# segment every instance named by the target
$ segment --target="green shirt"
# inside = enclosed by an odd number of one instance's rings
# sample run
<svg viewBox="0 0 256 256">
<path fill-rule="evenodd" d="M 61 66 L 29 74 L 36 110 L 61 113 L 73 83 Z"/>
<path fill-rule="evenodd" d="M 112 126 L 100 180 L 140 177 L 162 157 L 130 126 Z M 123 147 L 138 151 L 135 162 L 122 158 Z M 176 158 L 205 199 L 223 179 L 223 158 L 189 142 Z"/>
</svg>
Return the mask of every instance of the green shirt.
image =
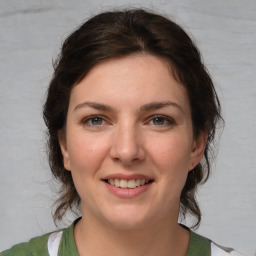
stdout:
<svg viewBox="0 0 256 256">
<path fill-rule="evenodd" d="M 50 233 L 45 235 L 31 239 L 29 242 L 16 245 L 9 249 L 1 253 L 0 252 L 0 256 L 51 256 L 55 254 L 49 254 L 48 247 L 49 249 L 49 238 L 53 233 Z M 188 249 L 187 256 L 202 256 L 225 255 L 241 255 L 231 249 L 219 247 L 208 239 L 197 234 L 189 230 L 190 234 L 190 240 Z M 75 221 L 71 226 L 63 230 L 63 234 L 60 230 L 60 233 L 54 233 L 60 235 L 60 243 L 57 243 L 56 248 L 55 248 L 58 252 L 58 256 L 79 256 L 75 243 L 73 234 Z M 211 251 L 214 246 L 218 254 L 212 254 Z"/>
</svg>

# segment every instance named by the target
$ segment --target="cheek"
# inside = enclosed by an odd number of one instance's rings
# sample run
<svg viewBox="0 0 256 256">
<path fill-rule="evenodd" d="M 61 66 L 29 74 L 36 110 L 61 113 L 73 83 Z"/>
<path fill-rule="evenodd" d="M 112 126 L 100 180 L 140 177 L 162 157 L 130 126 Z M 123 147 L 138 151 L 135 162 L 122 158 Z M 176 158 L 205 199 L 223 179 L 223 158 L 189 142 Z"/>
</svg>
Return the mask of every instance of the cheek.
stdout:
<svg viewBox="0 0 256 256">
<path fill-rule="evenodd" d="M 97 195 L 98 192 L 96 187 L 92 184 L 95 184 L 95 180 L 99 180 L 99 171 L 105 158 L 107 150 L 107 144 L 103 140 L 87 134 L 85 137 L 84 133 L 82 136 L 77 133 L 72 133 L 73 136 L 68 145 L 68 150 L 69 154 L 71 171 L 74 183 L 77 191 L 82 201 L 87 203 L 92 202 L 94 197 L 91 195 Z"/>
<path fill-rule="evenodd" d="M 174 198 L 176 198 L 175 202 L 180 199 L 180 194 L 184 186 L 186 181 L 189 168 L 190 160 L 190 147 L 188 141 L 185 136 L 174 136 L 169 138 L 165 138 L 155 141 L 151 141 L 152 145 L 151 158 L 156 169 L 156 174 L 161 185 L 163 194 L 166 199 L 166 206 L 167 208 L 171 205 Z"/>
<path fill-rule="evenodd" d="M 72 133 L 77 135 L 71 137 L 70 143 L 68 143 L 68 151 L 70 160 L 71 170 L 73 172 L 86 172 L 96 172 L 99 167 L 104 159 L 105 158 L 108 146 L 107 140 L 99 136 L 93 136 L 86 134 L 80 135 L 77 133 Z"/>
<path fill-rule="evenodd" d="M 154 139 L 150 141 L 150 146 L 148 146 L 150 153 L 151 157 L 155 164 L 159 167 L 159 171 L 167 172 L 168 175 L 174 172 L 178 175 L 181 171 L 187 173 L 189 167 L 190 159 L 190 155 L 191 151 L 186 135 L 184 136 L 174 136 L 159 138 L 155 140 Z"/>
</svg>

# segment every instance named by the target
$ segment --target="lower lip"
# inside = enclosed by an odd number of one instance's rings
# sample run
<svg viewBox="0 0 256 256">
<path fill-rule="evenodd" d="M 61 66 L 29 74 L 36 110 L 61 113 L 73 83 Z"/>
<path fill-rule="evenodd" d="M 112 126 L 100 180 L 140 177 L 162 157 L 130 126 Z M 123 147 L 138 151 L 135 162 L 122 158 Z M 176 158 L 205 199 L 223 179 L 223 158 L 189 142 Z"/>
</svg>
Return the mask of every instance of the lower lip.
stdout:
<svg viewBox="0 0 256 256">
<path fill-rule="evenodd" d="M 122 188 L 111 185 L 108 183 L 104 182 L 108 190 L 115 195 L 122 198 L 131 198 L 136 197 L 142 194 L 148 190 L 152 184 L 153 183 L 149 183 L 142 186 L 139 186 L 135 188 L 130 189 L 128 188 Z"/>
</svg>

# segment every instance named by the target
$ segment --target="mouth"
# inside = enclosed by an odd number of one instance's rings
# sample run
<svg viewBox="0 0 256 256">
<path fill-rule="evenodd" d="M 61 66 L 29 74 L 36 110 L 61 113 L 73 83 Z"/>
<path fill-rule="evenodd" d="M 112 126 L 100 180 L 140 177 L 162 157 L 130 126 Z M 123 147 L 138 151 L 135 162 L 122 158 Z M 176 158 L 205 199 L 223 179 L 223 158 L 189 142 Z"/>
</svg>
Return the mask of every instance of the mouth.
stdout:
<svg viewBox="0 0 256 256">
<path fill-rule="evenodd" d="M 109 184 L 118 188 L 129 189 L 135 189 L 133 188 L 144 186 L 148 184 L 153 182 L 153 180 L 145 179 L 132 179 L 128 180 L 115 178 L 116 179 L 108 179 L 102 180 L 105 182 Z"/>
</svg>

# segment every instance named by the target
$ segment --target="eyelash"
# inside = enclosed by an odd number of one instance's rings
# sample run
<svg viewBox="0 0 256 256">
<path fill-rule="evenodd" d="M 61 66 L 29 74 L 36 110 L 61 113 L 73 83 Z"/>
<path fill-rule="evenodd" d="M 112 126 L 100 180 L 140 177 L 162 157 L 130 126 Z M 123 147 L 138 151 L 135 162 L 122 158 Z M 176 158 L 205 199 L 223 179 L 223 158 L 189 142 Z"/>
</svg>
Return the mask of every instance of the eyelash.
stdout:
<svg viewBox="0 0 256 256">
<path fill-rule="evenodd" d="M 96 115 L 87 117 L 86 118 L 82 120 L 82 124 L 85 125 L 97 127 L 97 126 L 99 127 L 103 125 L 102 123 L 108 123 L 102 116 L 98 115 Z M 94 124 L 92 123 L 94 119 L 99 119 L 101 122 L 101 124 Z"/>
<path fill-rule="evenodd" d="M 153 115 L 155 116 L 151 116 L 146 123 L 159 127 L 167 126 L 171 125 L 175 125 L 176 124 L 174 120 L 172 118 L 162 115 Z M 82 124 L 94 127 L 100 127 L 104 125 L 109 123 L 105 120 L 105 118 L 99 115 L 94 115 L 92 116 L 86 117 L 86 118 L 82 120 Z M 156 124 L 153 122 L 157 120 L 158 119 L 163 122 L 160 124 Z M 100 124 L 93 124 L 93 120 L 94 122 L 97 118 L 99 122 L 100 120 Z M 97 120 L 96 121 L 97 123 Z M 151 123 L 152 122 L 154 123 Z"/>
<path fill-rule="evenodd" d="M 162 115 L 153 115 L 155 116 L 151 116 L 148 123 L 153 122 L 155 121 L 153 120 L 159 119 L 165 123 L 158 125 L 160 124 L 155 124 L 153 123 L 152 125 L 161 127 L 164 126 L 175 125 L 176 123 L 172 118 Z"/>
</svg>

